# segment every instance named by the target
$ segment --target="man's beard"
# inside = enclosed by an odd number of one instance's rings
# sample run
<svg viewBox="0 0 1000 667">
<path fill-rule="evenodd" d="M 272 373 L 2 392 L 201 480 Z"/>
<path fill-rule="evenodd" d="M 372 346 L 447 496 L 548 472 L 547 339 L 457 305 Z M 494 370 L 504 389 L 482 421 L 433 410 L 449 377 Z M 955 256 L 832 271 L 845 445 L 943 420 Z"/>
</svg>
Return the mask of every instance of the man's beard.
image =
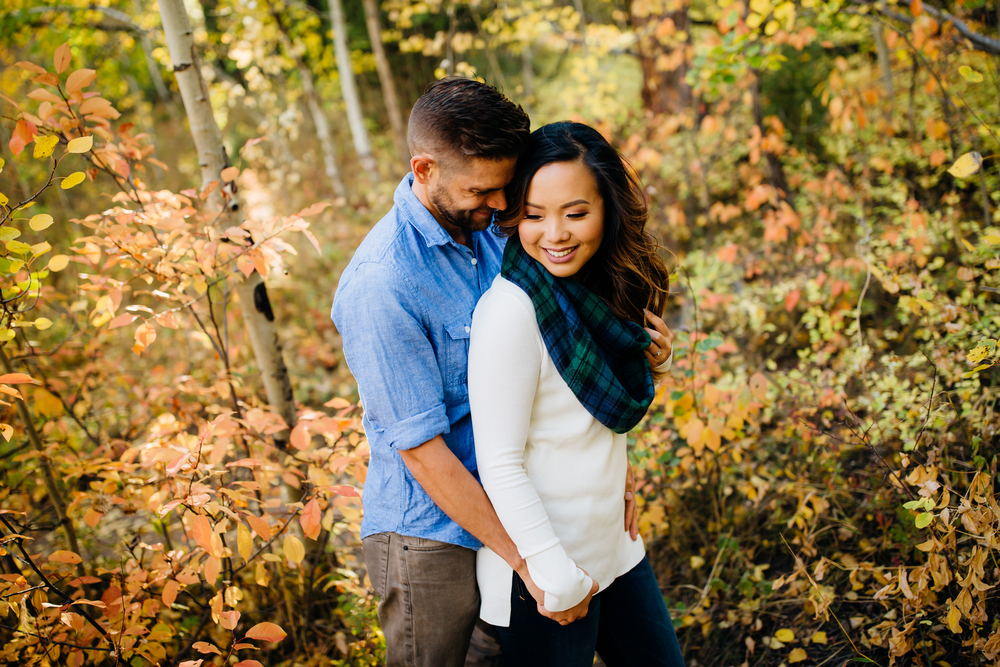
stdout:
<svg viewBox="0 0 1000 667">
<path fill-rule="evenodd" d="M 488 227 L 492 219 L 492 215 L 487 216 L 481 222 L 474 217 L 474 213 L 480 209 L 468 210 L 457 209 L 453 200 L 447 191 L 442 187 L 429 192 L 429 196 L 431 201 L 444 221 L 461 229 L 472 231 L 483 231 Z"/>
</svg>

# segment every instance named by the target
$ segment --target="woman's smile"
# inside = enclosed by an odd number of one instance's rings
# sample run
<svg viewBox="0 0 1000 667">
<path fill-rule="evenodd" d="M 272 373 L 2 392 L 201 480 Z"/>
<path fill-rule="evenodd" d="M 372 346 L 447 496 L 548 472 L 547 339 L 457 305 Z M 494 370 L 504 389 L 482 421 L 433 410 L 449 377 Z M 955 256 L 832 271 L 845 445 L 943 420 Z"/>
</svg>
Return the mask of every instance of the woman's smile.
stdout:
<svg viewBox="0 0 1000 667">
<path fill-rule="evenodd" d="M 573 247 L 561 249 L 542 248 L 549 256 L 552 261 L 557 262 L 565 262 L 571 260 L 571 256 L 579 246 L 573 246 Z"/>
</svg>

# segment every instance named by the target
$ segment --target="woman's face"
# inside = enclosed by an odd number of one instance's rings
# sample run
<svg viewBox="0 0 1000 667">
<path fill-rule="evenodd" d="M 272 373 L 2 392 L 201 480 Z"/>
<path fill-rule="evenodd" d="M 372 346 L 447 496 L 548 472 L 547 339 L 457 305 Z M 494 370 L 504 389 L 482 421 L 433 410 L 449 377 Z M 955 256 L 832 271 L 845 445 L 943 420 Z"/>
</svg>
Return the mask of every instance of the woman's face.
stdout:
<svg viewBox="0 0 1000 667">
<path fill-rule="evenodd" d="M 563 278 L 575 275 L 594 255 L 602 243 L 604 206 L 595 180 L 590 171 L 581 161 L 549 163 L 537 171 L 528 187 L 524 216 L 518 226 L 519 238 L 526 252 L 552 274 Z"/>
</svg>

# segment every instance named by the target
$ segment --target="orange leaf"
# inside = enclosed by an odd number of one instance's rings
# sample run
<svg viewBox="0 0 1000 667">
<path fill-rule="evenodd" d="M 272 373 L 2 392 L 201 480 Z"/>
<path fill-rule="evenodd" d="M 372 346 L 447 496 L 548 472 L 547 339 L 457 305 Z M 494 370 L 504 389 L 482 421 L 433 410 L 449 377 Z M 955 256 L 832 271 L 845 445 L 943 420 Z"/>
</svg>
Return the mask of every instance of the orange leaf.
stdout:
<svg viewBox="0 0 1000 667">
<path fill-rule="evenodd" d="M 321 511 L 317 500 L 313 497 L 306 505 L 303 511 L 300 515 L 299 520 L 305 536 L 311 539 L 317 539 L 320 533 Z"/>
<path fill-rule="evenodd" d="M 111 106 L 111 102 L 110 101 L 100 97 L 92 97 L 83 102 L 80 107 L 79 111 L 81 115 L 91 114 L 97 111 L 105 109 Z"/>
<path fill-rule="evenodd" d="M 192 537 L 198 545 L 202 547 L 208 553 L 213 553 L 213 549 L 211 544 L 212 528 L 210 521 L 205 515 L 196 515 L 192 521 Z"/>
<path fill-rule="evenodd" d="M 125 326 L 131 323 L 138 317 L 129 313 L 125 313 L 116 317 L 109 322 L 108 329 L 112 330 L 122 326 Z"/>
<path fill-rule="evenodd" d="M 263 622 L 257 624 L 248 631 L 246 635 L 247 638 L 256 639 L 269 642 L 275 642 L 280 641 L 288 635 L 281 627 L 276 624 L 268 622 Z"/>
<path fill-rule="evenodd" d="M 793 312 L 801 297 L 801 293 L 799 289 L 794 289 L 785 297 L 784 306 L 787 312 Z"/>
<path fill-rule="evenodd" d="M 27 94 L 27 98 L 42 102 L 47 101 L 53 104 L 61 104 L 63 99 L 48 91 L 40 88 L 32 91 Z"/>
<path fill-rule="evenodd" d="M 48 557 L 49 562 L 56 562 L 70 564 L 77 564 L 82 562 L 82 558 L 77 554 L 71 551 L 61 550 L 55 552 Z"/>
<path fill-rule="evenodd" d="M 211 555 L 206 561 L 203 571 L 204 576 L 206 581 L 210 586 L 214 586 L 221 572 L 221 560 Z"/>
<path fill-rule="evenodd" d="M 241 615 L 239 611 L 231 611 L 220 613 L 220 623 L 222 627 L 228 630 L 234 630 L 238 623 Z"/>
<path fill-rule="evenodd" d="M 29 376 L 23 373 L 7 373 L 9 374 L 0 375 L 0 383 L 9 384 L 19 384 L 32 383 L 39 384 Z"/>
<path fill-rule="evenodd" d="M 305 424 L 300 421 L 294 428 L 291 433 L 290 440 L 292 446 L 301 451 L 307 448 L 310 443 L 310 437 Z"/>
<path fill-rule="evenodd" d="M 232 667 L 264 667 L 259 661 L 252 659 L 247 659 L 237 663 Z"/>
<path fill-rule="evenodd" d="M 15 63 L 14 62 L 14 66 L 39 74 L 44 74 L 47 70 L 33 63 L 26 61 L 19 61 Z"/>
<path fill-rule="evenodd" d="M 266 519 L 248 512 L 244 515 L 253 530 L 261 539 L 266 540 L 270 539 L 272 533 L 270 526 Z"/>
<path fill-rule="evenodd" d="M 752 394 L 753 393 L 754 397 L 761 401 L 766 401 L 767 393 L 767 380 L 765 376 L 758 372 L 751 376 L 749 383 Z"/>
<path fill-rule="evenodd" d="M 68 40 L 56 49 L 54 55 L 54 65 L 56 73 L 62 73 L 69 66 L 72 56 Z"/>
<path fill-rule="evenodd" d="M 69 75 L 66 82 L 66 91 L 69 96 L 75 92 L 89 85 L 96 78 L 96 72 L 92 69 L 78 69 Z"/>
<path fill-rule="evenodd" d="M 165 583 L 161 596 L 164 605 L 168 608 L 173 604 L 177 597 L 179 586 L 178 581 L 171 579 Z"/>
<path fill-rule="evenodd" d="M 299 217 L 305 217 L 319 213 L 332 204 L 328 202 L 317 202 L 302 210 L 296 214 Z"/>
<path fill-rule="evenodd" d="M 211 643 L 202 641 L 196 642 L 192 645 L 192 648 L 204 654 L 214 653 L 215 654 L 222 655 L 221 651 Z"/>
<path fill-rule="evenodd" d="M 234 166 L 230 166 L 222 170 L 220 176 L 222 181 L 234 181 L 238 177 L 239 173 L 239 168 Z"/>
</svg>

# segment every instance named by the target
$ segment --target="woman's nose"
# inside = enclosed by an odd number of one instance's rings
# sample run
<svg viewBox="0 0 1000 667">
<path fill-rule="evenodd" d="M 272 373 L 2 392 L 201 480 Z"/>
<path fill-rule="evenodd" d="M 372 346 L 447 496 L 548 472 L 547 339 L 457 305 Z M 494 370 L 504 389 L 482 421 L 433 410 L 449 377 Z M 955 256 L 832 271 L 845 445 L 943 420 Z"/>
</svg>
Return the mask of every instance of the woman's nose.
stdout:
<svg viewBox="0 0 1000 667">
<path fill-rule="evenodd" d="M 556 242 L 567 239 L 569 235 L 568 230 L 559 217 L 554 217 L 546 221 L 545 228 L 545 237 L 547 241 Z"/>
</svg>

